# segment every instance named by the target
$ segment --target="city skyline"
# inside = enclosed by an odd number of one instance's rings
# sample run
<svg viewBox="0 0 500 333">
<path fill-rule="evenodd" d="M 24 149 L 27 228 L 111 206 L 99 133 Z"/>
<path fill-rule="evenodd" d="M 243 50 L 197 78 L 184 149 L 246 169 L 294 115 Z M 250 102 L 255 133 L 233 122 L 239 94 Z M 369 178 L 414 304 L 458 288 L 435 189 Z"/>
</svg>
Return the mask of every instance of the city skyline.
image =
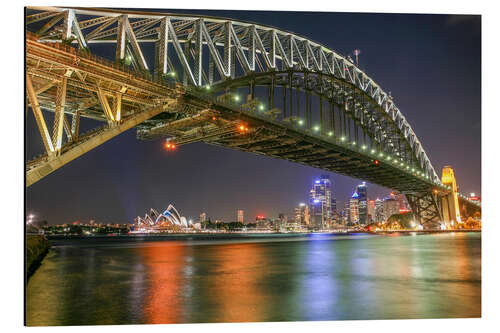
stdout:
<svg viewBox="0 0 500 333">
<path fill-rule="evenodd" d="M 300 189 L 310 183 L 310 179 L 320 173 L 329 174 L 339 190 L 346 191 L 362 181 L 287 162 L 201 144 L 184 145 L 174 152 L 166 152 L 162 147 L 162 141 L 136 142 L 134 130 L 130 130 L 52 174 L 27 190 L 27 210 L 54 224 L 63 223 L 69 219 L 87 220 L 91 218 L 129 221 L 151 207 L 161 207 L 171 201 L 187 215 L 195 219 L 203 210 L 228 220 L 234 217 L 234 207 L 249 203 L 243 209 L 250 215 L 276 215 L 284 211 L 290 211 L 292 203 L 303 201 Z M 430 16 L 404 15 L 389 14 L 399 25 L 399 31 L 393 31 L 384 14 L 310 13 L 218 11 L 168 11 L 175 12 L 188 12 L 238 18 L 281 27 L 306 36 L 313 36 L 346 56 L 359 47 L 363 52 L 359 58 L 360 66 L 391 92 L 422 141 L 438 173 L 442 166 L 450 164 L 454 167 L 460 188 L 466 193 L 473 192 L 480 193 L 480 118 L 480 55 L 480 38 L 480 18 L 475 16 L 434 15 Z M 37 136 L 33 117 L 30 112 L 27 122 L 27 152 L 30 157 L 39 152 L 40 148 L 28 138 Z M 383 40 L 373 41 L 356 32 L 375 24 L 388 33 Z M 345 36 L 327 36 L 319 29 L 327 23 L 350 32 Z M 310 14 L 319 25 L 304 26 L 296 24 L 298 15 L 305 20 Z M 374 192 L 385 193 L 387 189 L 368 183 Z M 77 191 L 67 196 L 67 179 Z M 435 131 L 430 125 L 440 123 L 440 131 Z M 416 47 L 425 41 L 428 45 L 422 48 Z M 447 149 L 451 144 L 461 149 Z M 61 211 L 60 204 L 68 208 Z M 407 40 L 410 33 L 412 42 Z"/>
</svg>

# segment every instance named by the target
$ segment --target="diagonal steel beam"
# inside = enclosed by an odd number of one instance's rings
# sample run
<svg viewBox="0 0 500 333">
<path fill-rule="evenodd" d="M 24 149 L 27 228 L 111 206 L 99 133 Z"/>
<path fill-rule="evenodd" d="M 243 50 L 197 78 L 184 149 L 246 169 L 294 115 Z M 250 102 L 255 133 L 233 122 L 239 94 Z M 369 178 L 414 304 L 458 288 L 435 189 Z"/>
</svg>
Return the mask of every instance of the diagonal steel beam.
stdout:
<svg viewBox="0 0 500 333">
<path fill-rule="evenodd" d="M 114 116 L 106 96 L 100 86 L 97 86 L 97 95 L 104 112 L 105 115 L 108 121 L 108 123 L 114 122 L 115 120 Z"/>
<path fill-rule="evenodd" d="M 140 112 L 135 115 L 128 118 L 120 124 L 116 126 L 108 128 L 98 135 L 91 137 L 91 138 L 76 145 L 59 156 L 58 156 L 27 171 L 26 176 L 26 186 L 28 187 L 54 171 L 75 159 L 118 135 L 150 118 L 154 117 L 160 113 L 176 107 L 178 103 L 176 99 L 170 99 L 166 103 L 148 110 Z"/>
<path fill-rule="evenodd" d="M 62 145 L 62 138 L 64 122 L 64 109 L 66 100 L 67 82 L 68 77 L 63 75 L 61 82 L 58 84 L 56 96 L 56 108 L 54 118 L 54 124 L 53 128 L 52 141 L 54 144 L 56 153 L 59 153 L 60 149 Z"/>
<path fill-rule="evenodd" d="M 26 73 L 26 84 L 29 102 L 30 102 L 32 110 L 34 114 L 39 131 L 41 135 L 42 140 L 47 153 L 50 155 L 54 152 L 54 149 L 50 135 L 47 127 L 40 107 L 38 101 L 32 82 L 30 75 Z"/>
</svg>

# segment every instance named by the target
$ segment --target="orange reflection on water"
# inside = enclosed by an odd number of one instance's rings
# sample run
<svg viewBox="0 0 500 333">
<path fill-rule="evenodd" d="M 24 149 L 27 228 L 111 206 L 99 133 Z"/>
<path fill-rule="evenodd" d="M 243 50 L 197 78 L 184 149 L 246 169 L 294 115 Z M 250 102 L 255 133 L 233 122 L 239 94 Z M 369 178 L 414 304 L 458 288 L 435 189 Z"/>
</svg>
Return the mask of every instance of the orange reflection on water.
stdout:
<svg viewBox="0 0 500 333">
<path fill-rule="evenodd" d="M 141 247 L 140 251 L 144 258 L 144 264 L 148 267 L 149 279 L 149 294 L 145 300 L 144 313 L 145 317 L 147 323 L 155 324 L 164 323 L 178 323 L 182 321 L 183 304 L 182 303 L 183 270 L 185 263 L 185 255 L 186 247 L 177 243 L 169 242 L 167 243 L 151 243 L 151 245 Z"/>
<path fill-rule="evenodd" d="M 255 243 L 247 243 L 245 244 L 227 244 L 223 246 L 210 246 L 207 250 L 212 251 L 212 255 L 218 259 L 217 267 L 214 273 L 206 283 L 205 288 L 209 291 L 209 295 L 212 299 L 217 300 L 215 306 L 215 321 L 220 322 L 250 322 L 265 321 L 266 305 L 269 301 L 263 292 L 261 283 L 264 279 L 263 272 L 268 271 L 270 268 L 261 244 Z"/>
</svg>

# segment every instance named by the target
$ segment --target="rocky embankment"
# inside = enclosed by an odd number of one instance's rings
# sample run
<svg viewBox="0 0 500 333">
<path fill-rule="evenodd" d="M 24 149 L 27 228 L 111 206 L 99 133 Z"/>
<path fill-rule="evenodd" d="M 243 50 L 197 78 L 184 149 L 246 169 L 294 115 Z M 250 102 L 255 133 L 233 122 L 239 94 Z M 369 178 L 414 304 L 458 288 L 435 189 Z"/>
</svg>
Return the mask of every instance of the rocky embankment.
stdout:
<svg viewBox="0 0 500 333">
<path fill-rule="evenodd" d="M 26 267 L 27 277 L 29 281 L 29 279 L 40 265 L 43 259 L 47 253 L 50 247 L 50 243 L 45 236 L 41 235 L 26 235 Z"/>
</svg>

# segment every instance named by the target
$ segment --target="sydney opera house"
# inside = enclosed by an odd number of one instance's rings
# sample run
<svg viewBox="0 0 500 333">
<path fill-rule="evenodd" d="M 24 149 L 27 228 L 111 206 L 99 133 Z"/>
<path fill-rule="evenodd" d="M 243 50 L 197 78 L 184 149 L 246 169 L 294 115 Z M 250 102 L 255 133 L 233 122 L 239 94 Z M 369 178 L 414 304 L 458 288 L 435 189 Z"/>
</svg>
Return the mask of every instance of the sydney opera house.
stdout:
<svg viewBox="0 0 500 333">
<path fill-rule="evenodd" d="M 155 209 L 151 208 L 149 213 L 145 214 L 144 218 L 138 217 L 134 220 L 135 224 L 134 231 L 139 232 L 158 232 L 181 231 L 193 227 L 190 225 L 185 217 L 181 216 L 174 206 L 170 204 L 166 210 L 160 215 Z"/>
</svg>

